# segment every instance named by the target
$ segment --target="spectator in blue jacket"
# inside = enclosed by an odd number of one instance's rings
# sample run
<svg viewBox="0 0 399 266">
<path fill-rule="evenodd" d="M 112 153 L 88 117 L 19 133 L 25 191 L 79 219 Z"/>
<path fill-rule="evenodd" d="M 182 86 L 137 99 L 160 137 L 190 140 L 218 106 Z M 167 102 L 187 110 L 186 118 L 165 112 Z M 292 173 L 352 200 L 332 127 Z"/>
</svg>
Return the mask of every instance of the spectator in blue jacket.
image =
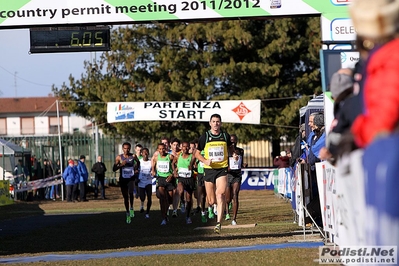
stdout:
<svg viewBox="0 0 399 266">
<path fill-rule="evenodd" d="M 86 190 L 88 178 L 88 172 L 87 168 L 85 164 L 85 156 L 83 155 L 80 156 L 80 161 L 78 162 L 78 166 L 77 168 L 79 176 L 79 183 L 80 197 L 80 201 L 86 202 L 88 201 L 86 198 Z"/>
<path fill-rule="evenodd" d="M 68 163 L 68 167 L 64 170 L 63 175 L 62 175 L 65 182 L 66 188 L 66 192 L 67 202 L 74 202 L 74 199 L 78 182 L 79 182 L 79 175 L 77 169 L 74 165 L 74 161 L 69 159 Z"/>
</svg>

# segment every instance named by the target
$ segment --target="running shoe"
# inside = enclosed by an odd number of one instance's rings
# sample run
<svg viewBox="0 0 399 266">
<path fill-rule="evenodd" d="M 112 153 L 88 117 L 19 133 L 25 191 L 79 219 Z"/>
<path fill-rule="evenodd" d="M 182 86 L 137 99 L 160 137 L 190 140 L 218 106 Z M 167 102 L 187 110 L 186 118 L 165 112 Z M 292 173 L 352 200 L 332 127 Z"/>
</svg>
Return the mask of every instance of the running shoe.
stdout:
<svg viewBox="0 0 399 266">
<path fill-rule="evenodd" d="M 145 217 L 145 219 L 149 219 L 150 218 L 149 214 L 146 214 Z"/>
<path fill-rule="evenodd" d="M 217 223 L 214 229 L 214 232 L 218 234 L 220 234 L 221 230 L 221 223 Z"/>
<path fill-rule="evenodd" d="M 228 206 L 228 209 L 231 210 L 233 206 L 233 203 L 231 201 Z"/>
<path fill-rule="evenodd" d="M 186 209 L 185 208 L 185 204 L 182 202 L 180 205 L 180 209 L 181 213 L 185 213 Z"/>
<path fill-rule="evenodd" d="M 215 218 L 215 215 L 211 207 L 208 211 L 208 218 L 211 219 Z"/>
<path fill-rule="evenodd" d="M 198 206 L 195 211 L 195 213 L 200 213 L 201 211 L 201 207 Z"/>
<path fill-rule="evenodd" d="M 172 215 L 173 218 L 176 218 L 178 216 L 177 211 L 178 210 L 173 210 Z"/>
<path fill-rule="evenodd" d="M 140 209 L 140 213 L 143 213 L 144 212 L 144 208 L 142 206 Z"/>
<path fill-rule="evenodd" d="M 225 219 L 226 221 L 231 219 L 230 214 L 227 213 Z"/>
<path fill-rule="evenodd" d="M 205 214 L 203 214 L 202 213 L 201 218 L 202 223 L 206 223 L 207 222 L 207 218 Z"/>
<path fill-rule="evenodd" d="M 231 223 L 233 226 L 237 225 L 237 222 L 234 220 L 233 219 Z"/>
<path fill-rule="evenodd" d="M 126 223 L 129 224 L 131 223 L 131 218 L 128 212 L 126 215 Z"/>
<path fill-rule="evenodd" d="M 161 223 L 161 225 L 166 225 L 167 223 L 166 219 L 163 219 Z"/>
<path fill-rule="evenodd" d="M 192 224 L 192 221 L 190 217 L 187 217 L 186 220 L 186 224 Z"/>
<path fill-rule="evenodd" d="M 131 207 L 130 212 L 130 217 L 133 218 L 135 216 L 134 211 Z"/>
</svg>

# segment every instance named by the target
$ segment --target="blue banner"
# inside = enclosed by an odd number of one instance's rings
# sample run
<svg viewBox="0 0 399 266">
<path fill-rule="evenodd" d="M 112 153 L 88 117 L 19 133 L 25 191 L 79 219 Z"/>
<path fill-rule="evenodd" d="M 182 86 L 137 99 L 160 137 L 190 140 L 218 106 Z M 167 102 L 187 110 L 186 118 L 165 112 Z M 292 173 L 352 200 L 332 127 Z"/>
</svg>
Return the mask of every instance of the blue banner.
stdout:
<svg viewBox="0 0 399 266">
<path fill-rule="evenodd" d="M 273 190 L 274 188 L 273 175 L 273 171 L 276 169 L 270 168 L 258 168 L 256 169 L 243 169 L 242 173 L 242 177 L 241 190 L 255 190 L 268 189 Z"/>
</svg>

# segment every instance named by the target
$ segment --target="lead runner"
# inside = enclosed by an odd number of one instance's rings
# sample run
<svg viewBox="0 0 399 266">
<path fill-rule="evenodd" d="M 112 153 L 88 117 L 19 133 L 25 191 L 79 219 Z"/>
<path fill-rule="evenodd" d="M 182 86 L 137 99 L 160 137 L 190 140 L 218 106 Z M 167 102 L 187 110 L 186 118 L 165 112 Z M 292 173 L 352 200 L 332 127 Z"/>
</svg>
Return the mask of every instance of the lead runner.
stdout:
<svg viewBox="0 0 399 266">
<path fill-rule="evenodd" d="M 198 146 L 195 155 L 198 160 L 204 163 L 204 178 L 208 204 L 211 206 L 217 202 L 217 223 L 213 231 L 219 234 L 221 231 L 221 222 L 225 206 L 225 195 L 227 184 L 228 162 L 228 154 L 232 146 L 231 139 L 229 134 L 221 130 L 222 122 L 220 114 L 213 114 L 210 119 L 209 126 L 210 124 L 210 130 L 206 131 L 199 139 Z M 201 155 L 201 151 L 204 151 L 204 156 Z"/>
</svg>

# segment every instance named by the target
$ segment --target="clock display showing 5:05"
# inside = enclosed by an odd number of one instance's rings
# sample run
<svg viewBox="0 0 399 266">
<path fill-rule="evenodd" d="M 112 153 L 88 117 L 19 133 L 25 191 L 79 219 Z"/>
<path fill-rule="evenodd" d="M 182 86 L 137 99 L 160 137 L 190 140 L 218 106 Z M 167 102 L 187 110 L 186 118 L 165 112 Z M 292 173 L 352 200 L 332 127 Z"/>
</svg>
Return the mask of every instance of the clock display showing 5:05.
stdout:
<svg viewBox="0 0 399 266">
<path fill-rule="evenodd" d="M 30 29 L 30 53 L 43 53 L 66 52 L 78 52 L 101 51 L 106 51 L 110 50 L 110 31 L 109 27 L 96 27 L 60 27 L 34 28 Z"/>
</svg>

